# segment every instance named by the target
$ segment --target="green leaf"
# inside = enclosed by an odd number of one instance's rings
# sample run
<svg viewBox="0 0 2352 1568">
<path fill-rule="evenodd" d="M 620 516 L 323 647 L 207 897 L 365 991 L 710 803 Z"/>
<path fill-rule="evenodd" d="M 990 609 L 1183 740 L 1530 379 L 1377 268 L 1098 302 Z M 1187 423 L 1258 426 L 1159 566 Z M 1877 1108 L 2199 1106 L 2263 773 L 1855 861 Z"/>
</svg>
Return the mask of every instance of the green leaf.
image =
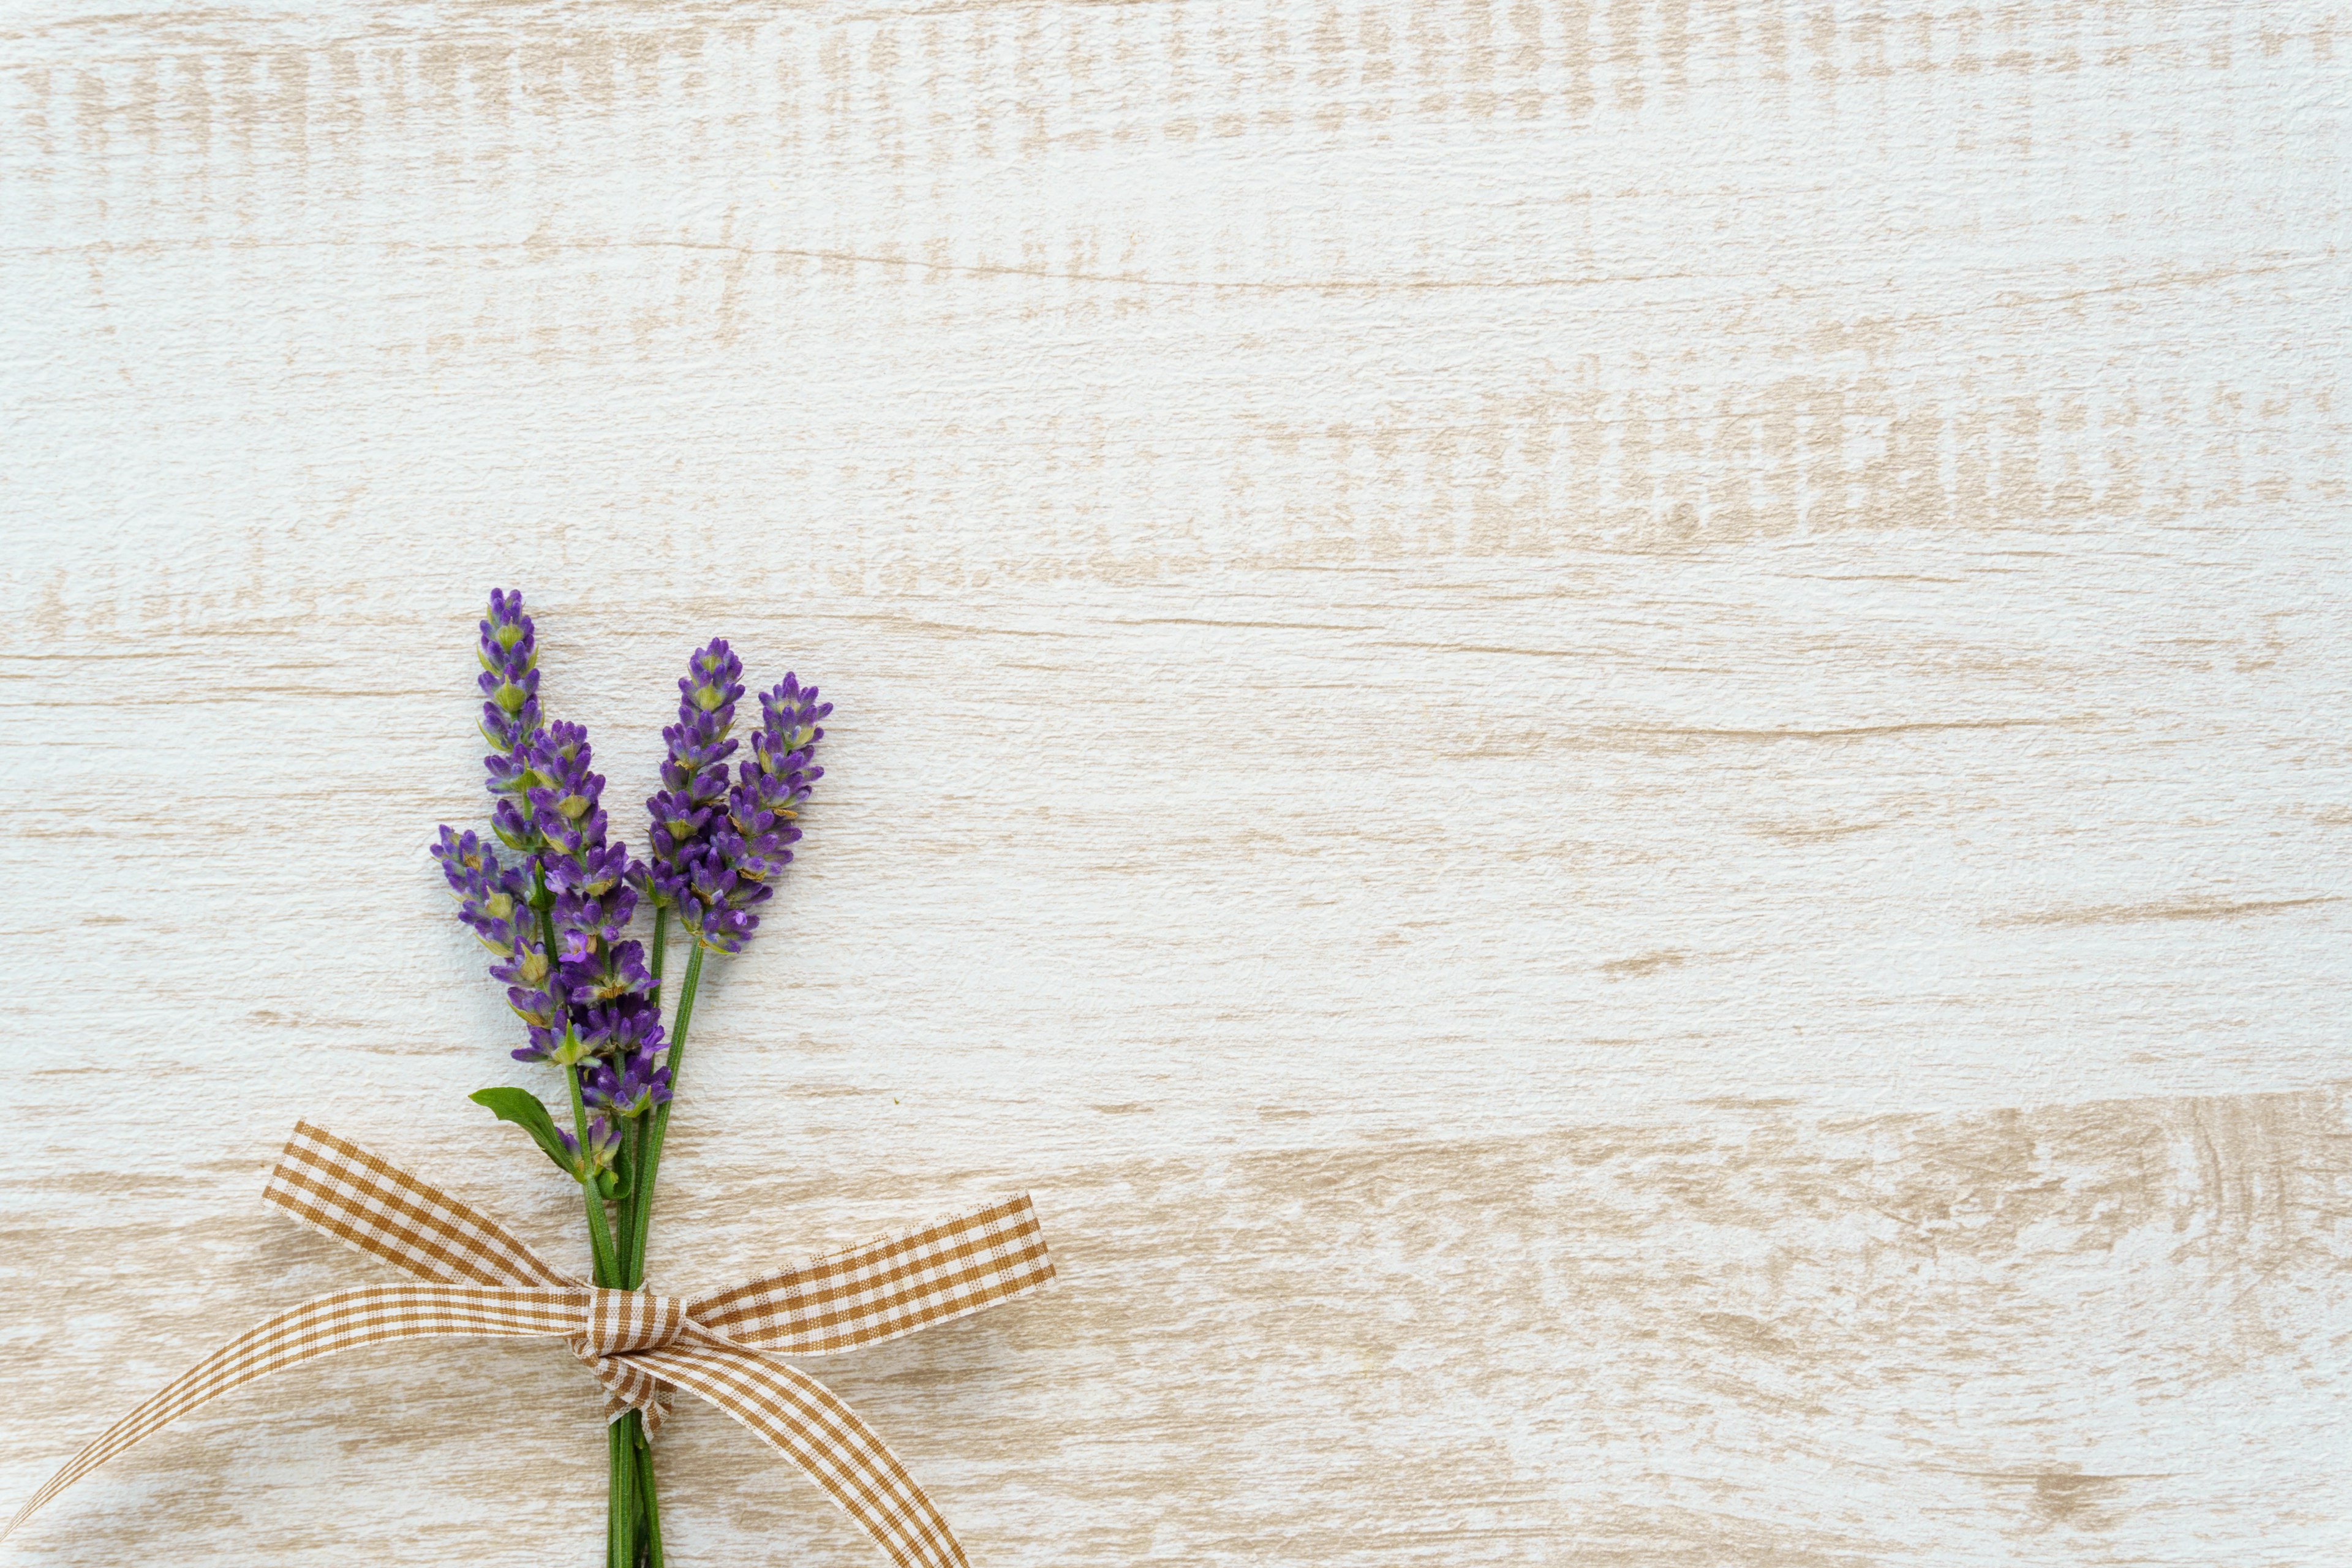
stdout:
<svg viewBox="0 0 2352 1568">
<path fill-rule="evenodd" d="M 475 1092 L 468 1099 L 490 1110 L 498 1119 L 520 1126 L 556 1165 L 569 1175 L 573 1175 L 572 1156 L 566 1152 L 548 1108 L 533 1094 L 519 1088 L 491 1088 Z"/>
</svg>

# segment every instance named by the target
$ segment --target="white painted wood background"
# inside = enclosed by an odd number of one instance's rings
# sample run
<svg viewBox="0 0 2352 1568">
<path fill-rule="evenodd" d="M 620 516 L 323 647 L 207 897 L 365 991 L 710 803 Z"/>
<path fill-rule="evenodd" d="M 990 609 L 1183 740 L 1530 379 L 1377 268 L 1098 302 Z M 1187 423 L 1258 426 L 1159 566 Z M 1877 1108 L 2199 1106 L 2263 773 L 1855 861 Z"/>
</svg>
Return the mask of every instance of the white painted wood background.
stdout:
<svg viewBox="0 0 2352 1568">
<path fill-rule="evenodd" d="M 837 702 L 819 808 L 769 933 L 707 991 L 653 1250 L 656 1282 L 684 1290 L 1026 1184 L 1062 1261 L 1053 1294 L 829 1368 L 988 1563 L 2328 1564 L 2352 1558 L 2352 1140 L 2344 1091 L 2352 813 L 2346 497 L 2347 12 L 2314 5 L 1210 4 L 177 5 L 14 0 L 0 24 L 0 335 L 6 1011 L 3 1508 L 151 1388 L 267 1311 L 380 1272 L 263 1211 L 259 1175 L 298 1115 L 352 1135 L 581 1252 L 563 1188 L 463 1095 L 531 1073 L 423 853 L 436 823 L 478 818 L 468 643 L 489 585 L 529 592 L 555 714 L 589 722 L 631 838 L 683 653 L 724 633 L 764 683 L 793 668 Z M 22 1563 L 591 1563 L 602 1548 L 593 1386 L 553 1347 L 448 1345 L 342 1357 L 227 1400 L 80 1486 L 0 1551 Z M 662 1454 L 675 1563 L 879 1562 L 816 1492 L 714 1413 L 689 1408 Z"/>
</svg>

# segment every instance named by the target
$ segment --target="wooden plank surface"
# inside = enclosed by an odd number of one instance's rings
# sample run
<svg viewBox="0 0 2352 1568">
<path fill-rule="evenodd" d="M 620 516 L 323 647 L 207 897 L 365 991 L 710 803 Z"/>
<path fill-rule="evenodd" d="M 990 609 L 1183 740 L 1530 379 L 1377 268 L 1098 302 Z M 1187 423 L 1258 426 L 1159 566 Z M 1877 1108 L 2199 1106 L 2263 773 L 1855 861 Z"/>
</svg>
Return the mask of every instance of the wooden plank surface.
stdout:
<svg viewBox="0 0 2352 1568">
<path fill-rule="evenodd" d="M 837 702 L 818 809 L 770 931 L 708 988 L 652 1255 L 656 1281 L 688 1289 L 1026 1185 L 1062 1260 L 1053 1293 L 824 1370 L 921 1477 L 983 1563 L 2319 1564 L 2352 1557 L 2352 1146 L 2343 1026 L 2352 826 L 2344 404 L 2346 14 L 2324 5 L 1802 7 L 1651 3 L 89 8 L 28 0 L 0 16 L 1 724 L 10 1152 L 0 1184 L 6 1507 L 119 1412 L 252 1320 L 375 1271 L 261 1209 L 259 1173 L 304 1115 L 494 1206 L 563 1257 L 583 1251 L 563 1190 L 462 1097 L 531 1073 L 422 851 L 436 823 L 478 819 L 468 642 L 489 584 L 529 592 L 555 715 L 588 722 L 632 840 L 683 653 L 726 634 L 765 683 L 793 668 Z M 600 1549 L 602 1457 L 593 1385 L 555 1350 L 454 1345 L 351 1356 L 253 1388 L 115 1463 L 0 1548 L 26 1563 L 589 1563 Z M 677 1563 L 877 1562 L 817 1494 L 712 1412 L 685 1412 L 662 1460 Z"/>
</svg>

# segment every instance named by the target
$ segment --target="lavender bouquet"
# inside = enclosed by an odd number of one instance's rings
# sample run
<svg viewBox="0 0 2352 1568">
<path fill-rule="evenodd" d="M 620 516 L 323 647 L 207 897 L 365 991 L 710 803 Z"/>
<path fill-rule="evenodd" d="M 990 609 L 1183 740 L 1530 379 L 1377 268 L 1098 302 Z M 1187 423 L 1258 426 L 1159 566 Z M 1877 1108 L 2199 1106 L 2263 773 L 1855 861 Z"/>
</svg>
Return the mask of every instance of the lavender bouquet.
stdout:
<svg viewBox="0 0 2352 1568">
<path fill-rule="evenodd" d="M 484 1089 L 470 1098 L 524 1131 L 582 1192 L 595 1286 L 640 1289 L 660 1157 L 705 956 L 743 952 L 801 836 L 798 812 L 824 771 L 812 761 L 831 706 L 791 675 L 760 697 L 761 721 L 745 759 L 734 732 L 743 667 L 724 640 L 714 640 L 689 657 L 657 792 L 649 798 L 645 857 L 611 837 L 586 728 L 543 718 L 534 628 L 519 593 L 493 592 L 478 640 L 490 837 L 442 826 L 434 849 L 465 923 L 497 958 L 490 970 L 525 1032 L 515 1058 L 551 1065 L 562 1078 L 556 1110 L 521 1088 Z M 608 1568 L 660 1568 L 663 1557 L 652 1454 L 639 1410 L 609 1423 Z M 674 921 L 689 942 L 686 967 L 667 1025 L 663 1022 L 663 978 Z M 652 907 L 650 946 L 626 935 L 642 902 Z"/>
<path fill-rule="evenodd" d="M 583 1194 L 593 1282 L 553 1266 L 488 1215 L 323 1128 L 299 1121 L 261 1194 L 285 1215 L 398 1270 L 403 1281 L 339 1289 L 278 1312 L 214 1352 L 82 1447 L 0 1529 L 0 1540 L 80 1479 L 198 1408 L 272 1373 L 347 1350 L 417 1339 L 562 1339 L 608 1393 L 608 1568 L 661 1568 L 663 1550 L 650 1444 L 681 1389 L 729 1415 L 809 1477 L 901 1568 L 970 1568 L 948 1522 L 885 1444 L 824 1384 L 786 1360 L 848 1352 L 961 1319 L 1044 1289 L 1055 1276 L 1034 1206 L 1023 1193 L 913 1230 L 793 1263 L 719 1290 L 678 1298 L 644 1288 L 646 1243 L 663 1142 L 705 956 L 744 950 L 801 834 L 795 818 L 821 772 L 811 760 L 830 708 L 790 675 L 764 695 L 750 756 L 733 763 L 741 665 L 717 639 L 690 657 L 640 860 L 612 838 L 585 729 L 543 721 L 534 629 L 517 594 L 495 593 L 479 631 L 490 838 L 443 826 L 435 850 L 463 921 L 489 949 L 526 1043 L 512 1055 L 562 1074 L 560 1108 L 520 1088 L 485 1089 L 471 1099 L 524 1130 Z M 674 920 L 689 942 L 686 973 L 666 1027 L 661 983 Z M 650 947 L 626 935 L 642 901 L 653 909 Z"/>
</svg>

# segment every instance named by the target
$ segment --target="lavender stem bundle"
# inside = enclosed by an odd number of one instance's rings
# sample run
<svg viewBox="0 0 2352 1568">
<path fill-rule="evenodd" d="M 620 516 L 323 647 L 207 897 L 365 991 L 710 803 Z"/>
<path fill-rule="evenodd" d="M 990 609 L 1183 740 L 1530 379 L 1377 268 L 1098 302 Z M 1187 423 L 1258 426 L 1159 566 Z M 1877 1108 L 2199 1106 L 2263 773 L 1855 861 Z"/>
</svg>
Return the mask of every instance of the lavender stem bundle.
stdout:
<svg viewBox="0 0 2352 1568">
<path fill-rule="evenodd" d="M 706 954 L 742 952 L 801 836 L 797 815 L 823 771 L 811 759 L 831 706 L 791 675 L 761 697 L 761 722 L 745 760 L 733 732 L 743 667 L 722 638 L 695 652 L 679 684 L 678 722 L 663 731 L 662 788 L 648 799 L 647 857 L 611 838 L 585 727 L 543 721 L 535 630 L 519 594 L 493 590 L 478 646 L 491 837 L 443 826 L 432 852 L 458 903 L 457 915 L 498 960 L 489 969 L 525 1029 L 516 1059 L 551 1065 L 563 1075 L 562 1116 L 525 1089 L 489 1089 L 470 1098 L 520 1127 L 582 1191 L 595 1285 L 640 1289 L 661 1151 Z M 663 1559 L 651 1452 L 640 1414 L 633 1408 L 609 1425 L 608 1568 L 660 1568 Z M 669 1026 L 662 1024 L 662 978 L 673 918 L 690 942 Z M 625 935 L 642 901 L 653 910 L 651 948 Z"/>
</svg>

